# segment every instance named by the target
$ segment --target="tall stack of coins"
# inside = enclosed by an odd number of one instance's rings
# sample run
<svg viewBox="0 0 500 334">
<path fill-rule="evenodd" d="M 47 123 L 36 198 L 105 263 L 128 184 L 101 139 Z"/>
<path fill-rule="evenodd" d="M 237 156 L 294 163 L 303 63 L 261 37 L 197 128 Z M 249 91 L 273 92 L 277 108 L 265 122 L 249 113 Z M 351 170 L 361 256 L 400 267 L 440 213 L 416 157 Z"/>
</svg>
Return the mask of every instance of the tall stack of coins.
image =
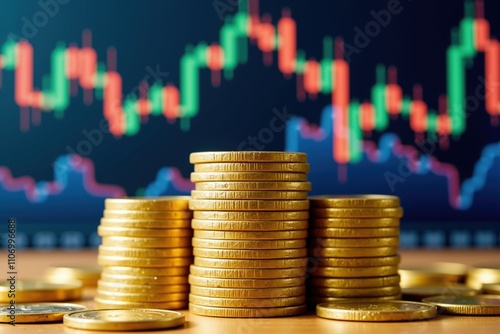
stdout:
<svg viewBox="0 0 500 334">
<path fill-rule="evenodd" d="M 352 196 L 326 196 L 310 198 L 311 210 L 309 257 L 308 301 L 311 305 L 339 300 L 359 298 L 368 298 L 374 300 L 386 300 L 397 299 L 401 298 L 400 279 L 398 268 L 400 258 L 398 254 L 399 236 L 399 220 L 403 213 L 398 197 L 379 195 L 354 195 Z"/>
<path fill-rule="evenodd" d="M 312 185 L 307 181 L 308 164 L 306 154 L 279 152 L 208 152 L 191 154 L 190 160 L 195 166 L 191 178 L 196 184 L 190 203 L 194 218 L 191 224 L 194 230 L 193 251 L 195 257 L 189 280 L 191 287 L 189 310 L 194 314 L 223 317 L 265 317 L 300 315 L 306 310 L 305 281 L 307 258 L 306 244 L 309 210 L 307 194 Z"/>
<path fill-rule="evenodd" d="M 106 199 L 104 215 L 98 228 L 98 233 L 102 238 L 102 243 L 99 248 L 98 263 L 103 267 L 101 277 L 98 283 L 95 301 L 100 308 L 141 308 L 178 309 L 187 307 L 189 288 L 188 279 L 189 267 L 192 263 L 192 249 L 191 245 L 192 229 L 190 228 L 192 213 L 189 209 L 189 197 L 133 198 Z"/>
</svg>

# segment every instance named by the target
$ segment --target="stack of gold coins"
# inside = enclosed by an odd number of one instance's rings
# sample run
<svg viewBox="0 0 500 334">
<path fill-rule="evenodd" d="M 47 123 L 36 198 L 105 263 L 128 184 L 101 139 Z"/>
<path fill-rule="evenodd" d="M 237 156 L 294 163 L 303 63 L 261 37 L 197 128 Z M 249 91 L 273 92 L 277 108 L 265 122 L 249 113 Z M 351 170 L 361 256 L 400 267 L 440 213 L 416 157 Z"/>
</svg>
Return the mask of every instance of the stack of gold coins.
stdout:
<svg viewBox="0 0 500 334">
<path fill-rule="evenodd" d="M 486 293 L 495 292 L 493 286 L 490 284 L 496 284 L 500 283 L 500 264 L 489 264 L 491 265 L 476 266 L 469 268 L 467 272 L 466 281 L 466 285 L 479 289 L 484 288 Z"/>
<path fill-rule="evenodd" d="M 310 198 L 311 208 L 309 255 L 308 301 L 311 306 L 319 303 L 358 298 L 368 298 L 374 300 L 392 300 L 401 298 L 400 279 L 398 272 L 398 267 L 400 260 L 398 253 L 399 237 L 399 220 L 403 213 L 398 197 L 381 195 L 354 195 L 350 196 L 319 196 Z"/>
<path fill-rule="evenodd" d="M 200 315 L 226 317 L 261 317 L 288 316 L 300 314 L 306 311 L 305 281 L 307 258 L 306 244 L 309 210 L 307 194 L 312 185 L 307 181 L 308 164 L 306 154 L 279 152 L 208 152 L 191 154 L 190 160 L 195 166 L 191 178 L 196 184 L 190 203 L 194 218 L 191 224 L 194 230 L 193 251 L 195 258 L 190 274 L 191 291 L 189 308 L 192 313 Z"/>
<path fill-rule="evenodd" d="M 189 267 L 192 263 L 192 251 L 191 242 L 192 234 L 191 223 L 192 213 L 189 209 L 189 197 L 132 198 L 106 199 L 104 215 L 98 228 L 98 233 L 102 238 L 102 243 L 99 248 L 98 263 L 103 267 L 101 278 L 98 282 L 95 301 L 100 308 L 140 308 L 179 309 L 187 307 L 189 288 L 188 279 Z"/>
</svg>

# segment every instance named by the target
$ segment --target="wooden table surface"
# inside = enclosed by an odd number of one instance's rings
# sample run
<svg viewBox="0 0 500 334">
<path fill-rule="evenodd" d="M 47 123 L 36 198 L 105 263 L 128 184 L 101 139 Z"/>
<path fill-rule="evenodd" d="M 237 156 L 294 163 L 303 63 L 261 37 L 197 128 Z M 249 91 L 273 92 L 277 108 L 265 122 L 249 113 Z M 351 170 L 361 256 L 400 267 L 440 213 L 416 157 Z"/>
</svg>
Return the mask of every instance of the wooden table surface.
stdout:
<svg viewBox="0 0 500 334">
<path fill-rule="evenodd" d="M 474 317 L 470 316 L 439 316 L 434 319 L 427 321 L 384 323 L 371 323 L 340 321 L 319 318 L 312 312 L 303 316 L 279 318 L 255 319 L 234 319 L 203 317 L 194 315 L 184 310 L 187 322 L 183 327 L 161 331 L 135 332 L 133 333 L 179 333 L 192 334 L 196 333 L 207 334 L 264 334 L 268 333 L 277 334 L 301 334 L 312 333 L 316 334 L 373 333 L 389 334 L 436 333 L 470 334 L 499 333 L 500 329 L 500 316 Z M 96 258 L 97 252 L 93 250 L 83 251 L 28 251 L 18 252 L 16 261 L 19 279 L 40 278 L 43 274 L 45 267 L 51 265 L 69 265 L 96 264 Z M 459 262 L 469 265 L 500 262 L 500 249 L 494 250 L 409 250 L 401 251 L 402 261 L 401 265 L 413 265 L 424 264 L 436 261 Z M 18 324 L 14 327 L 8 324 L 0 324 L 0 334 L 7 333 L 69 334 L 98 333 L 112 333 L 109 332 L 74 330 L 59 324 Z M 94 308 L 93 297 L 96 289 L 86 289 L 81 304 Z M 5 260 L 5 269 L 8 264 Z"/>
</svg>

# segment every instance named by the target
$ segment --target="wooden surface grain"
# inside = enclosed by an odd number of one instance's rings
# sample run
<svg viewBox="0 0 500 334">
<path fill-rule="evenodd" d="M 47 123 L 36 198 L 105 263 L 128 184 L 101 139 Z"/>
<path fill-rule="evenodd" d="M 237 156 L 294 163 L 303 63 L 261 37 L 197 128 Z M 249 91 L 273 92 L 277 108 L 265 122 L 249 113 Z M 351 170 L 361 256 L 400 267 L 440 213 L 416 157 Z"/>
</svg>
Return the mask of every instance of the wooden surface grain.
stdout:
<svg viewBox="0 0 500 334">
<path fill-rule="evenodd" d="M 476 317 L 442 315 L 428 321 L 384 323 L 368 323 L 328 320 L 317 317 L 313 312 L 305 315 L 296 317 L 261 319 L 234 319 L 203 317 L 194 315 L 184 310 L 187 322 L 183 327 L 161 331 L 148 331 L 132 333 L 150 333 L 223 334 L 227 333 L 244 334 L 301 334 L 312 333 L 316 334 L 373 333 L 393 334 L 442 333 L 467 334 L 498 333 L 500 326 L 500 316 Z M 40 278 L 43 274 L 45 268 L 50 265 L 96 264 L 97 251 L 93 250 L 78 251 L 19 251 L 17 255 L 17 270 L 19 279 Z M 457 262 L 469 265 L 491 263 L 500 263 L 500 250 L 401 250 L 402 266 L 425 264 L 436 261 L 443 262 Z M 18 324 L 14 326 L 7 324 L 0 324 L 0 334 L 7 333 L 72 334 L 111 333 L 109 332 L 74 330 L 59 324 Z M 86 289 L 83 300 L 79 303 L 94 308 L 93 297 L 96 289 Z M 5 262 L 5 272 L 7 272 L 7 260 Z M 7 254 L 3 252 L 4 258 L 7 259 Z"/>
</svg>

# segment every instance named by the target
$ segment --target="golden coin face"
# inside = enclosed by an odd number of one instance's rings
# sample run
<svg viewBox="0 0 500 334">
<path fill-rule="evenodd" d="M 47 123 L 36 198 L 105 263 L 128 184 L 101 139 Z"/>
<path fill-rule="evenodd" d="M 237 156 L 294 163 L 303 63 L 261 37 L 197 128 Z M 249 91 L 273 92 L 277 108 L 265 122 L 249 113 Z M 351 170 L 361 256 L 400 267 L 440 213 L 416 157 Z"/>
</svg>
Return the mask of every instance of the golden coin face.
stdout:
<svg viewBox="0 0 500 334">
<path fill-rule="evenodd" d="M 140 277 L 147 276 L 147 277 L 158 276 L 162 277 L 181 276 L 189 274 L 189 267 L 173 267 L 155 268 L 141 267 L 119 266 L 107 266 L 103 268 L 102 275 L 106 274 L 119 275 L 124 275 Z"/>
<path fill-rule="evenodd" d="M 288 201 L 280 200 L 197 200 L 195 199 L 190 201 L 190 207 L 192 210 L 209 211 L 211 210 L 216 211 L 259 211 L 263 210 L 270 211 L 292 211 L 309 210 L 309 202 L 306 200 L 286 200 Z"/>
<path fill-rule="evenodd" d="M 110 236 L 108 237 L 102 237 L 102 241 L 101 244 L 105 246 L 121 247 L 144 248 L 172 248 L 191 247 L 191 238 L 187 237 L 177 238 L 143 237 L 130 237 Z"/>
<path fill-rule="evenodd" d="M 105 266 L 118 266 L 141 267 L 182 267 L 189 266 L 192 262 L 192 257 L 162 258 L 138 258 L 117 256 L 113 256 L 101 255 L 99 254 L 97 258 L 98 264 Z"/>
<path fill-rule="evenodd" d="M 397 255 L 398 251 L 398 247 L 377 247 L 363 248 L 316 248 L 309 251 L 309 255 L 318 258 L 327 257 L 346 258 L 359 257 L 364 258 L 388 256 L 392 256 Z"/>
<path fill-rule="evenodd" d="M 395 255 L 393 256 L 374 257 L 360 258 L 338 258 L 328 257 L 324 258 L 318 257 L 310 257 L 310 267 L 318 266 L 319 267 L 367 267 L 390 266 L 397 266 L 400 261 L 400 255 Z"/>
<path fill-rule="evenodd" d="M 283 231 L 307 229 L 309 225 L 308 220 L 275 221 L 224 221 L 208 220 L 192 219 L 192 228 L 196 230 L 207 230 L 230 231 Z"/>
<path fill-rule="evenodd" d="M 193 212 L 193 219 L 224 221 L 240 221 L 244 220 L 253 221 L 272 221 L 276 220 L 280 221 L 285 220 L 304 220 L 309 218 L 309 211 L 282 211 L 284 212 L 276 211 L 197 211 Z"/>
<path fill-rule="evenodd" d="M 478 289 L 474 289 L 462 284 L 442 284 L 438 285 L 428 285 L 412 287 L 403 288 L 402 290 L 403 300 L 420 301 L 426 297 L 439 296 L 474 296 L 478 295 L 482 292 Z"/>
<path fill-rule="evenodd" d="M 307 258 L 283 259 L 257 259 L 251 260 L 229 259 L 205 258 L 195 257 L 194 261 L 194 265 L 202 267 L 213 268 L 233 268 L 252 269 L 257 268 L 262 269 L 267 268 L 271 269 L 278 268 L 296 268 L 305 267 L 307 263 Z"/>
<path fill-rule="evenodd" d="M 292 316 L 304 314 L 307 310 L 307 305 L 302 305 L 286 307 L 277 307 L 255 308 L 231 308 L 203 306 L 190 303 L 189 306 L 189 311 L 194 314 L 208 316 L 231 318 L 262 318 L 275 317 Z"/>
<path fill-rule="evenodd" d="M 204 230 L 194 230 L 194 238 L 208 239 L 229 240 L 272 240 L 305 239 L 309 232 L 305 229 L 303 230 L 281 231 L 222 231 L 214 230 L 216 231 Z"/>
<path fill-rule="evenodd" d="M 372 277 L 387 276 L 394 275 L 398 273 L 398 267 L 393 265 L 391 266 L 365 267 L 317 267 L 310 270 L 311 274 L 315 276 L 326 277 L 342 277 L 349 278 L 368 277 Z"/>
<path fill-rule="evenodd" d="M 306 291 L 305 286 L 260 289 L 256 288 L 252 289 L 226 288 L 220 288 L 206 287 L 191 285 L 191 294 L 201 296 L 219 298 L 272 298 L 291 297 L 305 295 Z"/>
<path fill-rule="evenodd" d="M 114 247 L 99 245 L 99 254 L 109 256 L 133 257 L 137 258 L 152 257 L 190 257 L 193 255 L 192 248 L 157 248 L 159 249 L 151 248 L 138 248 L 118 247 Z"/>
<path fill-rule="evenodd" d="M 183 325 L 185 321 L 185 316 L 181 313 L 167 310 L 149 309 L 133 309 L 129 310 L 121 309 L 107 309 L 105 310 L 94 310 L 75 312 L 65 315 L 63 319 L 65 325 L 74 328 L 88 330 L 107 330 L 122 331 L 159 329 L 175 327 Z"/>
<path fill-rule="evenodd" d="M 231 162 L 227 163 L 202 163 L 194 165 L 194 172 L 251 172 L 257 171 L 262 172 L 295 172 L 306 173 L 310 171 L 310 165 L 306 163 L 278 162 Z"/>
<path fill-rule="evenodd" d="M 47 302 L 75 300 L 81 298 L 83 284 L 79 281 L 69 281 L 62 283 L 56 283 L 48 281 L 25 280 L 23 281 L 6 279 L 7 280 L 0 283 L 0 302 L 9 303 L 12 298 L 8 295 L 14 293 L 16 303 L 24 303 Z"/>
<path fill-rule="evenodd" d="M 221 298 L 207 297 L 190 294 L 189 297 L 189 302 L 196 305 L 216 307 L 253 308 L 278 307 L 285 307 L 305 304 L 306 299 L 305 295 L 292 297 L 270 298 Z"/>
<path fill-rule="evenodd" d="M 335 288 L 319 287 L 315 287 L 309 288 L 313 295 L 318 296 L 328 297 L 347 298 L 360 298 L 379 297 L 392 296 L 401 293 L 401 289 L 398 284 L 394 286 L 379 287 L 367 288 L 358 288 L 354 289 L 350 288 Z"/>
<path fill-rule="evenodd" d="M 240 279 L 240 278 L 247 279 L 269 279 L 282 278 L 305 277 L 306 273 L 305 268 L 280 268 L 264 269 L 226 268 L 211 268 L 192 265 L 190 268 L 191 275 L 209 278 Z"/>
<path fill-rule="evenodd" d="M 313 207 L 315 208 L 311 208 L 311 213 L 314 218 L 401 218 L 403 215 L 403 210 L 401 207 L 395 208 L 317 208 Z"/>
<path fill-rule="evenodd" d="M 307 248 L 287 249 L 274 249 L 270 250 L 258 249 L 223 249 L 201 248 L 194 247 L 193 252 L 194 256 L 209 258 L 234 259 L 275 259 L 292 258 L 305 257 L 307 254 Z"/>
<path fill-rule="evenodd" d="M 169 220 L 190 219 L 192 216 L 192 212 L 188 210 L 170 211 L 158 211 L 126 210 L 111 210 L 105 209 L 103 213 L 103 218 L 129 219 L 152 220 Z"/>
<path fill-rule="evenodd" d="M 188 196 L 166 196 L 164 197 L 157 197 L 153 198 L 137 197 L 113 198 L 109 198 L 105 200 L 105 209 L 110 210 L 121 210 L 154 211 L 178 211 L 187 210 L 190 197 Z"/>
<path fill-rule="evenodd" d="M 370 237 L 362 238 L 364 237 L 348 238 L 334 238 L 315 236 L 311 236 L 310 239 L 312 248 L 317 247 L 334 247 L 355 248 L 366 247 L 389 247 L 387 246 L 396 247 L 399 245 L 399 236 L 389 237 Z"/>
<path fill-rule="evenodd" d="M 261 289 L 278 288 L 300 286 L 305 285 L 305 277 L 282 278 L 272 279 L 237 279 L 211 278 L 189 275 L 189 282 L 192 286 L 196 285 L 197 286 L 217 288 L 247 289 Z"/>
<path fill-rule="evenodd" d="M 193 247 L 204 248 L 233 249 L 261 250 L 262 249 L 279 249 L 302 248 L 306 247 L 306 239 L 276 240 L 223 240 L 211 239 L 193 238 L 192 243 Z"/>
<path fill-rule="evenodd" d="M 399 197 L 387 195 L 367 194 L 369 195 L 332 195 L 314 196 L 309 198 L 311 202 L 311 207 L 336 208 L 393 208 L 401 206 Z"/>
<path fill-rule="evenodd" d="M 119 293 L 144 294 L 161 294 L 180 293 L 184 292 L 185 293 L 189 292 L 189 285 L 185 284 L 177 285 L 151 285 L 146 283 L 142 284 L 129 284 L 123 283 L 109 282 L 105 280 L 99 280 L 98 285 L 98 290 L 103 292 L 112 293 L 116 292 Z"/>
<path fill-rule="evenodd" d="M 447 314 L 472 315 L 500 315 L 500 296 L 496 295 L 480 295 L 478 296 L 437 296 L 424 298 L 423 302 L 437 305 L 441 309 Z"/>
<path fill-rule="evenodd" d="M 398 321 L 421 320 L 433 318 L 437 315 L 437 309 L 435 306 L 422 303 L 395 301 L 372 302 L 342 301 L 332 303 L 326 303 L 317 305 L 316 310 L 316 314 L 320 317 L 330 319 L 356 321 Z"/>
<path fill-rule="evenodd" d="M 191 219 L 167 220 L 152 220 L 130 219 L 108 218 L 103 218 L 99 221 L 101 226 L 112 227 L 131 228 L 154 229 L 176 229 L 191 228 Z"/>
<path fill-rule="evenodd" d="M 28 304 L 15 304 L 15 315 L 13 318 L 9 306 L 0 306 L 0 322 L 7 323 L 15 322 L 16 323 L 36 323 L 55 322 L 62 321 L 64 314 L 87 309 L 83 305 L 64 303 L 32 303 Z"/>
<path fill-rule="evenodd" d="M 124 285 L 146 285 L 150 286 L 155 285 L 165 286 L 176 285 L 188 285 L 187 275 L 189 270 L 184 270 L 184 276 L 149 276 L 125 275 L 102 273 L 100 281 L 103 282 Z M 165 272 L 170 271 L 171 268 L 167 268 L 163 270 Z"/>
<path fill-rule="evenodd" d="M 392 275 L 390 276 L 377 277 L 355 278 L 351 278 L 347 279 L 343 278 L 334 278 L 312 277 L 308 280 L 308 285 L 318 287 L 345 288 L 364 288 L 381 287 L 398 285 L 400 281 L 400 275 Z"/>
<path fill-rule="evenodd" d="M 203 163 L 226 162 L 299 162 L 303 163 L 307 162 L 307 154 L 298 152 L 285 152 L 263 151 L 229 151 L 225 152 L 196 152 L 190 154 L 190 163 L 194 164 Z"/>
<path fill-rule="evenodd" d="M 244 200 L 253 200 L 259 199 L 266 200 L 307 200 L 307 192 L 301 191 L 224 191 L 208 191 L 194 190 L 190 193 L 193 199 L 229 200 L 237 199 Z"/>
<path fill-rule="evenodd" d="M 168 238 L 181 237 L 192 237 L 192 230 L 187 228 L 183 229 L 159 229 L 137 228 L 114 227 L 102 226 L 98 226 L 98 235 L 103 236 L 114 236 L 137 237 L 163 237 Z"/>
<path fill-rule="evenodd" d="M 188 305 L 188 300 L 165 302 L 133 302 L 127 301 L 107 300 L 100 298 L 96 297 L 94 299 L 97 307 L 103 309 L 133 309 L 137 308 L 158 309 L 167 309 L 174 310 L 185 309 Z M 127 329 L 125 330 L 129 331 L 132 329 Z"/>
<path fill-rule="evenodd" d="M 366 228 L 389 227 L 398 227 L 400 224 L 400 220 L 397 218 L 315 218 L 311 222 L 311 226 L 318 228 Z"/>
<path fill-rule="evenodd" d="M 316 237 L 337 238 L 367 238 L 390 237 L 399 237 L 399 233 L 400 231 L 398 227 L 387 227 L 385 228 L 359 228 L 355 229 L 343 228 L 313 228 L 311 231 L 312 236 Z"/>
<path fill-rule="evenodd" d="M 275 172 L 192 172 L 190 178 L 192 182 L 210 182 L 214 181 L 218 182 L 225 181 L 262 181 L 285 182 L 291 181 L 295 182 L 299 181 L 303 182 L 307 181 L 307 173 Z"/>
<path fill-rule="evenodd" d="M 182 301 L 186 300 L 188 296 L 188 292 L 172 293 L 131 293 L 113 292 L 105 291 L 101 289 L 97 289 L 96 297 L 105 300 L 113 300 L 125 302 L 163 302 Z"/>
<path fill-rule="evenodd" d="M 219 182 L 215 181 L 216 182 L 197 182 L 195 185 L 195 189 L 201 191 L 205 190 L 212 191 L 297 191 L 306 192 L 311 190 L 312 186 L 310 182 L 275 182 L 271 181 L 267 182 L 263 181 L 249 181 L 241 182 L 223 181 Z"/>
</svg>

